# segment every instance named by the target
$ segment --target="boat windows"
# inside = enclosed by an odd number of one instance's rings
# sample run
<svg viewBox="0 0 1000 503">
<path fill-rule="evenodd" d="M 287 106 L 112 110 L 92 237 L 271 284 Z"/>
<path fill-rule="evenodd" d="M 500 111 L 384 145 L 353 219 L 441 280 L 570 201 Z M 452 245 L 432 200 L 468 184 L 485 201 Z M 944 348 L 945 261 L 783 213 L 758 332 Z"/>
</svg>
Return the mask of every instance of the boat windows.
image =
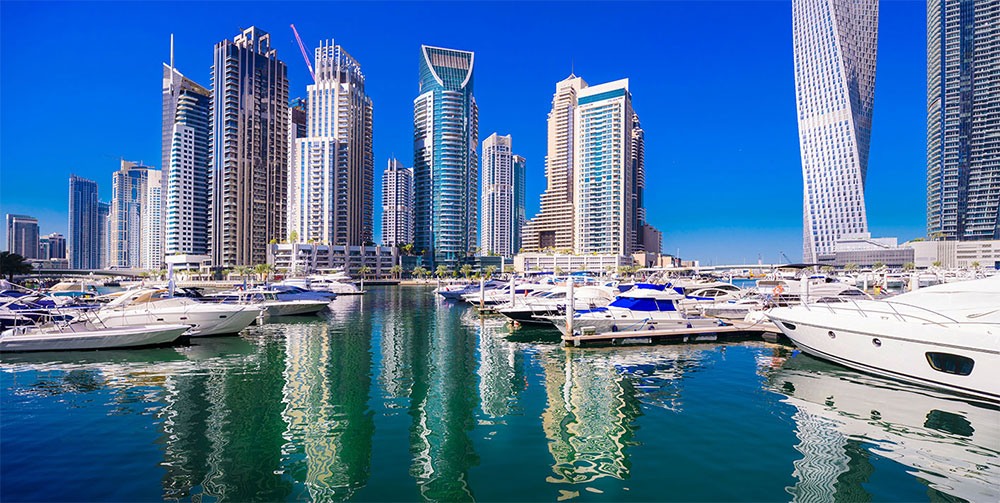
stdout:
<svg viewBox="0 0 1000 503">
<path fill-rule="evenodd" d="M 946 373 L 964 376 L 969 375 L 972 371 L 974 364 L 974 360 L 965 356 L 936 352 L 926 352 L 926 358 L 930 366 L 935 370 Z"/>
<path fill-rule="evenodd" d="M 793 324 L 788 322 L 782 322 L 782 325 L 789 329 L 790 330 L 796 330 L 797 326 Z"/>
</svg>

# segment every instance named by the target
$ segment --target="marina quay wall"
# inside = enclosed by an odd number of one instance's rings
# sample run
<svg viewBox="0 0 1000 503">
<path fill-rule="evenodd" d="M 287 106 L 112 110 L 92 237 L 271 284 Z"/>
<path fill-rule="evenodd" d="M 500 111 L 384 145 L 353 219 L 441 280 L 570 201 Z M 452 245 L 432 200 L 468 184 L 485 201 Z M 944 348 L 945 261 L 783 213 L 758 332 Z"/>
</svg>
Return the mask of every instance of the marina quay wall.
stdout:
<svg viewBox="0 0 1000 503">
<path fill-rule="evenodd" d="M 514 256 L 514 268 L 516 273 L 525 273 L 535 271 L 555 271 L 557 267 L 566 272 L 579 271 L 590 271 L 599 272 L 611 269 L 616 269 L 621 266 L 631 267 L 633 263 L 632 257 L 621 255 L 585 255 L 563 254 L 529 253 L 522 253 Z"/>
<path fill-rule="evenodd" d="M 367 266 L 371 271 L 363 276 L 390 277 L 392 266 L 398 263 L 395 246 L 361 246 L 329 245 L 306 243 L 269 244 L 267 255 L 269 264 L 280 270 L 284 270 L 290 273 L 312 273 L 327 270 L 343 270 L 353 277 L 361 277 L 360 269 Z"/>
<path fill-rule="evenodd" d="M 914 262 L 917 268 L 925 268 L 933 266 L 934 262 L 940 262 L 940 266 L 946 268 L 963 268 L 972 267 L 973 263 L 978 262 L 981 267 L 1000 269 L 1000 240 L 988 240 L 966 241 L 943 240 L 941 241 L 913 241 L 905 243 L 901 247 L 913 248 L 914 252 Z"/>
</svg>

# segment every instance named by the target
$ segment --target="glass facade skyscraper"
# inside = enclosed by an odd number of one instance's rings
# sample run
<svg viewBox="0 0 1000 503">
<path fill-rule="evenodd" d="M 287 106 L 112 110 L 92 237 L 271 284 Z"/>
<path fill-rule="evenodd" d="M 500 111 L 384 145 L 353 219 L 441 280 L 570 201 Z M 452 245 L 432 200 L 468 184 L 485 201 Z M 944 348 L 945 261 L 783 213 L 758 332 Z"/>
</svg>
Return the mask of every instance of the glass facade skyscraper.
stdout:
<svg viewBox="0 0 1000 503">
<path fill-rule="evenodd" d="M 952 240 L 1000 239 L 1000 110 L 1000 32 L 1000 0 L 927 0 L 927 232 L 929 236 Z"/>
<path fill-rule="evenodd" d="M 101 230 L 107 226 L 106 212 L 102 215 L 98 204 L 104 204 L 98 201 L 98 183 L 72 174 L 69 180 L 69 225 L 68 250 L 70 267 L 76 269 L 95 269 L 101 266 L 100 256 L 103 250 L 100 240 L 106 234 Z"/>
<path fill-rule="evenodd" d="M 153 168 L 141 164 L 122 160 L 120 170 L 113 173 L 113 191 L 109 222 L 110 232 L 110 250 L 108 258 L 110 266 L 124 268 L 142 268 L 143 234 L 143 215 L 148 209 L 148 186 Z M 160 177 L 156 175 L 154 182 L 159 183 Z"/>
<path fill-rule="evenodd" d="M 397 159 L 390 159 L 382 177 L 382 242 L 384 246 L 395 246 L 401 244 L 411 244 L 413 240 L 413 169 L 405 168 Z"/>
<path fill-rule="evenodd" d="M 285 63 L 279 60 L 271 44 L 271 36 L 256 27 L 249 27 L 233 39 L 216 43 L 212 71 L 211 131 L 210 148 L 212 163 L 210 173 L 209 236 L 209 251 L 214 267 L 249 266 L 266 263 L 268 241 L 286 239 L 288 158 L 288 82 Z"/>
<path fill-rule="evenodd" d="M 206 254 L 208 250 L 207 240 L 208 236 L 209 168 L 211 161 L 209 149 L 209 114 L 211 102 L 211 91 L 183 76 L 175 67 L 163 64 L 162 158 L 162 168 L 165 173 L 165 193 L 161 195 L 165 201 L 164 223 L 164 250 L 167 255 L 180 254 Z"/>
<path fill-rule="evenodd" d="M 373 136 L 373 104 L 365 89 L 365 77 L 358 62 L 340 46 L 328 40 L 315 49 L 315 83 L 309 85 L 306 106 L 306 137 L 295 139 L 291 173 L 289 206 L 292 228 L 300 241 L 314 240 L 328 244 L 358 246 L 373 241 L 374 177 Z"/>
<path fill-rule="evenodd" d="M 792 19 L 797 115 L 803 178 L 803 262 L 814 263 L 819 255 L 833 253 L 837 239 L 846 234 L 867 233 L 867 222 L 864 192 L 870 143 L 876 64 L 878 24 L 878 0 L 792 0 Z"/>
<path fill-rule="evenodd" d="M 494 133 L 483 141 L 482 152 L 482 180 L 480 238 L 481 255 L 496 255 L 511 257 L 518 251 L 520 234 L 524 216 L 523 197 L 524 158 L 512 154 L 512 139 L 510 135 L 502 136 Z"/>
<path fill-rule="evenodd" d="M 38 258 L 42 258 L 39 253 L 39 235 L 38 222 L 36 218 L 30 216 L 11 214 L 6 214 L 7 228 L 7 251 L 21 256 L 27 259 Z"/>
<path fill-rule="evenodd" d="M 478 108 L 473 93 L 474 54 L 470 52 L 426 46 L 421 46 L 419 95 L 414 101 L 414 237 L 416 249 L 425 252 L 425 257 L 432 266 L 443 265 L 453 269 L 473 254 L 477 241 L 478 203 Z"/>
</svg>

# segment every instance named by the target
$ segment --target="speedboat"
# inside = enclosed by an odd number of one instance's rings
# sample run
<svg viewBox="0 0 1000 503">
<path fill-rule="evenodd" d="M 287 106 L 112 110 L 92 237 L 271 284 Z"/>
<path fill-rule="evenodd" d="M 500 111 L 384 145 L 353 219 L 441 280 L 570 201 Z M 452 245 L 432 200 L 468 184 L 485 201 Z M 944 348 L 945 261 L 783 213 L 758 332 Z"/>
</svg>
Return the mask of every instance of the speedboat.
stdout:
<svg viewBox="0 0 1000 503">
<path fill-rule="evenodd" d="M 619 295 L 615 300 L 605 307 L 575 311 L 573 317 L 573 334 L 589 331 L 596 333 L 627 332 L 681 328 L 705 328 L 722 326 L 719 320 L 687 315 L 678 310 L 677 302 L 683 299 L 683 295 L 664 285 L 643 284 L 639 283 L 630 290 Z M 553 323 L 563 334 L 567 336 L 567 316 L 548 316 L 542 317 Z"/>
<path fill-rule="evenodd" d="M 278 291 L 265 288 L 255 288 L 246 290 L 236 290 L 207 295 L 206 299 L 227 304 L 233 304 L 253 306 L 261 310 L 261 316 L 268 317 L 304 315 L 310 315 L 318 313 L 327 307 L 330 301 L 326 298 L 318 299 L 302 299 L 280 300 Z"/>
<path fill-rule="evenodd" d="M 110 327 L 99 327 L 87 322 L 73 322 L 71 323 L 53 323 L 32 327 L 23 326 L 9 329 L 0 333 L 0 352 L 55 351 L 110 349 L 163 345 L 175 342 L 191 326 L 175 324 L 137 325 Z"/>
<path fill-rule="evenodd" d="M 544 316 L 555 316 L 565 312 L 567 300 L 568 288 L 563 286 L 546 291 L 538 291 L 526 296 L 515 296 L 513 303 L 509 302 L 497 308 L 499 313 L 516 322 L 524 323 L 548 325 L 552 323 Z M 594 309 L 606 306 L 614 300 L 616 292 L 606 287 L 588 286 L 574 288 L 574 306 L 589 309 Z"/>
<path fill-rule="evenodd" d="M 238 333 L 255 321 L 261 310 L 258 306 L 224 304 L 204 302 L 189 297 L 170 296 L 169 291 L 165 289 L 137 289 L 120 296 L 100 309 L 84 315 L 96 324 L 112 327 L 119 327 L 133 325 L 152 325 L 157 323 L 186 325 L 189 329 L 185 334 L 191 336 L 206 336 Z"/>
<path fill-rule="evenodd" d="M 805 352 L 857 370 L 926 386 L 1000 402 L 1000 275 L 991 278 L 938 285 L 899 295 L 887 300 L 865 300 L 813 303 L 793 307 L 773 309 L 766 314 L 789 339 Z"/>
</svg>

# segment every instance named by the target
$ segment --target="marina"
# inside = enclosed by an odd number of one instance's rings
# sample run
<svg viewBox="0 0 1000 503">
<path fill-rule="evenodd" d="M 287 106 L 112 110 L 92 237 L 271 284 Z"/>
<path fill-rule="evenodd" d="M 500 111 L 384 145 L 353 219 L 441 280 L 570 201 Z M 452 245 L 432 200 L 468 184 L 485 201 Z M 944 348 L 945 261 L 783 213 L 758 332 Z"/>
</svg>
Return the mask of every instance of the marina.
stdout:
<svg viewBox="0 0 1000 503">
<path fill-rule="evenodd" d="M 0 443 L 4 498 L 12 500 L 347 500 L 358 501 L 575 500 L 780 501 L 832 497 L 849 500 L 921 501 L 947 499 L 994 502 L 999 496 L 1000 430 L 998 405 L 849 370 L 804 354 L 788 342 L 768 342 L 749 322 L 716 328 L 711 341 L 687 329 L 688 342 L 631 346 L 574 347 L 552 327 L 514 326 L 501 315 L 481 316 L 470 303 L 444 299 L 430 286 L 376 286 L 363 295 L 337 296 L 320 315 L 272 318 L 227 337 L 193 337 L 182 345 L 147 349 L 3 354 L 0 358 Z M 130 477 L 102 477 L 112 461 Z M 640 334 L 653 340 L 684 339 L 660 331 Z"/>
</svg>

